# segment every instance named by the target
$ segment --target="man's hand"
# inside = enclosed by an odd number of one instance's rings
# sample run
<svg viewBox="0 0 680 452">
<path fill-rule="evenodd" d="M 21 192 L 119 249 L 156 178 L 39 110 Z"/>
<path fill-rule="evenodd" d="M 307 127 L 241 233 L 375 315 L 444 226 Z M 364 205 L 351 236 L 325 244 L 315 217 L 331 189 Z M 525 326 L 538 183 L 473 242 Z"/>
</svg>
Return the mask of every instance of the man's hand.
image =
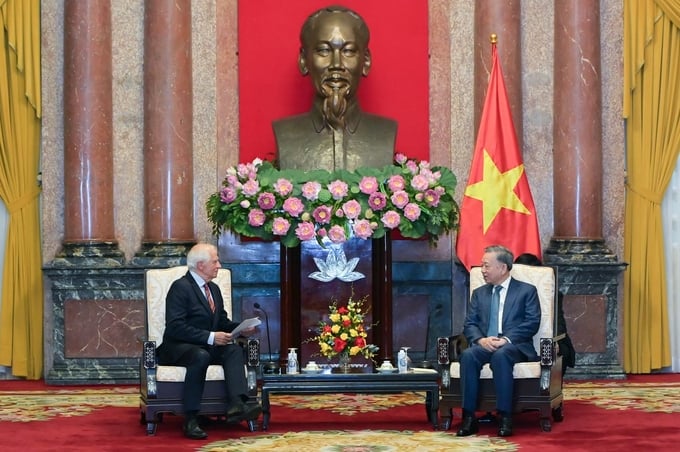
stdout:
<svg viewBox="0 0 680 452">
<path fill-rule="evenodd" d="M 482 347 L 488 351 L 493 352 L 497 350 L 501 347 L 508 343 L 505 338 L 501 338 L 493 336 L 494 337 L 487 337 L 481 338 L 478 342 Z"/>
<path fill-rule="evenodd" d="M 215 333 L 214 341 L 214 345 L 219 345 L 217 346 L 226 345 L 229 343 L 233 342 L 232 334 L 230 333 L 219 331 Z"/>
</svg>

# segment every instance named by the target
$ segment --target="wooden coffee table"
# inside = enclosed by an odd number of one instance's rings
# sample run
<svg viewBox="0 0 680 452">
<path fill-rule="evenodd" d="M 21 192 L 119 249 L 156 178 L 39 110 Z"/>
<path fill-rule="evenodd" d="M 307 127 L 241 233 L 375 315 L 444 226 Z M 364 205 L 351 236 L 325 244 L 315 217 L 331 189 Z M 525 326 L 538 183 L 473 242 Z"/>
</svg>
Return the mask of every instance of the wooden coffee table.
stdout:
<svg viewBox="0 0 680 452">
<path fill-rule="evenodd" d="M 273 393 L 286 394 L 356 393 L 367 394 L 382 394 L 408 392 L 426 392 L 425 405 L 427 418 L 434 428 L 438 429 L 439 385 L 439 376 L 437 372 L 419 372 L 397 373 L 360 373 L 338 374 L 332 373 L 310 374 L 265 374 L 262 381 L 261 396 L 263 415 L 262 429 L 267 430 L 271 413 L 269 396 Z"/>
</svg>

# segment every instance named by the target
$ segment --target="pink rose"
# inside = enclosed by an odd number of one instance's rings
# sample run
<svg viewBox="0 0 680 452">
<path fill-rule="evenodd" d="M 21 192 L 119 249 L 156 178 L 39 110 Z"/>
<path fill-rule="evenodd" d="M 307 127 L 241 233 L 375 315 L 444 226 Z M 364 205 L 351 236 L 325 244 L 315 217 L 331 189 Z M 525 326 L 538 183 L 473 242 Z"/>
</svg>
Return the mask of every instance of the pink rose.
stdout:
<svg viewBox="0 0 680 452">
<path fill-rule="evenodd" d="M 315 228 L 312 222 L 301 222 L 297 227 L 295 231 L 297 237 L 302 241 L 311 240 L 315 235 Z"/>
<path fill-rule="evenodd" d="M 407 161 L 407 157 L 405 155 L 401 153 L 397 153 L 395 156 L 395 160 L 398 164 L 402 165 L 403 164 Z"/>
<path fill-rule="evenodd" d="M 284 218 L 278 217 L 273 220 L 272 227 L 272 231 L 274 235 L 282 236 L 287 234 L 290 227 L 290 222 Z"/>
<path fill-rule="evenodd" d="M 400 223 L 401 219 L 400 215 L 394 211 L 388 211 L 382 216 L 381 221 L 386 228 L 390 229 L 394 229 L 398 227 Z"/>
<path fill-rule="evenodd" d="M 260 209 L 252 209 L 248 214 L 248 222 L 250 226 L 257 227 L 262 226 L 264 223 L 266 218 L 264 212 Z"/>
</svg>

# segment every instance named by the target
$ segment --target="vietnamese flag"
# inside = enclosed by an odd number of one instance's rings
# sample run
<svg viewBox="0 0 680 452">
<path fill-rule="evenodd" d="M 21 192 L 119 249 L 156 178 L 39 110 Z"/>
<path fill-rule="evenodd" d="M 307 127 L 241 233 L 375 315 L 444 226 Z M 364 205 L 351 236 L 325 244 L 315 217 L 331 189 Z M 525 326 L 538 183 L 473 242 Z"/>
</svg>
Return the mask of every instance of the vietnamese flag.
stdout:
<svg viewBox="0 0 680 452">
<path fill-rule="evenodd" d="M 460 222 L 456 245 L 456 253 L 468 271 L 473 266 L 480 265 L 485 246 L 493 245 L 503 245 L 512 251 L 515 257 L 523 253 L 532 253 L 541 259 L 541 247 L 535 208 L 516 136 L 495 41 L 492 45 L 492 68 L 467 186 L 461 203 Z"/>
</svg>

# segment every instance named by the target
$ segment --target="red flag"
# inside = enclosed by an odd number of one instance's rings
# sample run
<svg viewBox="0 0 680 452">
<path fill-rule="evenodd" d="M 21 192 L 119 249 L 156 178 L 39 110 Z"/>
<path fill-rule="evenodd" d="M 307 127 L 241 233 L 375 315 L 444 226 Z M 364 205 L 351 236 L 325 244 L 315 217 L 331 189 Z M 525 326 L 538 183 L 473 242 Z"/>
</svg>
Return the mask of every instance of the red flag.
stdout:
<svg viewBox="0 0 680 452">
<path fill-rule="evenodd" d="M 460 222 L 456 245 L 456 254 L 467 269 L 480 264 L 486 246 L 499 244 L 507 247 L 516 256 L 523 253 L 530 253 L 542 258 L 536 211 L 516 136 L 506 89 L 495 43 L 492 43 L 492 68 L 468 182 L 461 205 Z"/>
</svg>

